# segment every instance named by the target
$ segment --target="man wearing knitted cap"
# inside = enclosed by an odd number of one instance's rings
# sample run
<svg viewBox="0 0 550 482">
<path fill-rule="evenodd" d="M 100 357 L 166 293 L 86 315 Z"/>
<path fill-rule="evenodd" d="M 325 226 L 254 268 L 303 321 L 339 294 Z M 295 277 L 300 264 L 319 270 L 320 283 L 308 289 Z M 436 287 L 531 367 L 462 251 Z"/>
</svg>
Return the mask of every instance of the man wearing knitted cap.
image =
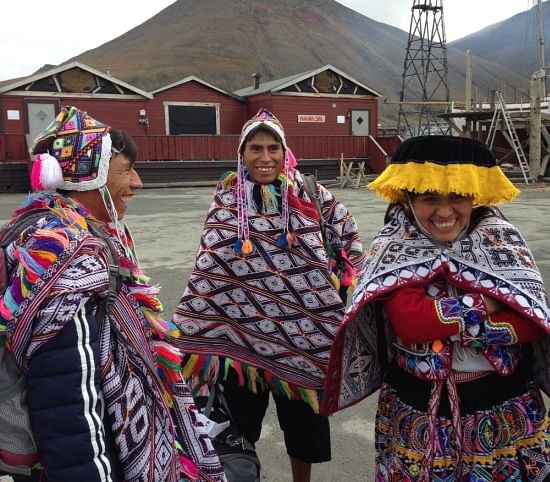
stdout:
<svg viewBox="0 0 550 482">
<path fill-rule="evenodd" d="M 26 379 L 28 412 L 32 434 L 25 439 L 25 451 L 15 441 L 15 431 L 8 438 L 14 445 L 5 447 L 5 437 L 0 437 L 0 471 L 21 474 L 24 466 L 33 468 L 29 475 L 13 475 L 16 481 L 83 481 L 142 482 L 225 481 L 218 458 L 204 429 L 198 422 L 190 393 L 176 368 L 182 356 L 167 343 L 177 331 L 170 323 L 162 320 L 162 307 L 157 297 L 158 289 L 151 285 L 139 266 L 131 236 L 122 220 L 128 203 L 142 184 L 134 166 L 137 152 L 135 144 L 128 134 L 113 129 L 74 107 L 65 107 L 33 144 L 33 153 L 37 155 L 32 172 L 32 184 L 36 190 L 13 216 L 9 224 L 14 225 L 24 218 L 34 219 L 6 249 L 9 284 L 0 299 L 0 347 L 4 345 Z M 0 404 L 0 432 L 14 422 L 1 417 L 14 413 Z M 17 405 L 22 394 L 15 394 L 12 404 Z"/>
<path fill-rule="evenodd" d="M 347 209 L 319 184 L 309 191 L 287 144 L 282 125 L 271 112 L 262 109 L 243 126 L 239 144 L 237 171 L 224 174 L 218 185 L 206 220 L 195 267 L 175 313 L 174 320 L 183 333 L 176 345 L 189 354 L 184 363 L 184 375 L 192 378 L 197 385 L 220 383 L 238 429 L 252 445 L 258 440 L 271 391 L 274 398 L 295 482 L 310 480 L 311 464 L 330 460 L 330 439 L 328 418 L 318 414 L 327 360 L 334 334 L 343 317 L 345 304 L 339 295 L 340 284 L 350 287 L 355 274 L 362 269 L 364 258 L 355 221 Z M 338 251 L 341 270 L 334 273 L 333 251 Z M 320 211 L 316 206 L 315 197 L 319 197 Z"/>
</svg>

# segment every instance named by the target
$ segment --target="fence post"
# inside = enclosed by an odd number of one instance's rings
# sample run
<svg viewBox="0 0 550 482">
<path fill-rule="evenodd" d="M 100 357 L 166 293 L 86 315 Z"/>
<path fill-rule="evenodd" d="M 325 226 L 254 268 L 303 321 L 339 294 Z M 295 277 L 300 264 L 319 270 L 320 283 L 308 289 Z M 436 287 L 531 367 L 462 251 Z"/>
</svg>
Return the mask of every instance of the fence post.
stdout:
<svg viewBox="0 0 550 482">
<path fill-rule="evenodd" d="M 340 185 L 341 189 L 343 187 L 344 177 L 344 153 L 342 152 L 340 156 L 340 167 L 339 165 L 340 171 Z"/>
</svg>

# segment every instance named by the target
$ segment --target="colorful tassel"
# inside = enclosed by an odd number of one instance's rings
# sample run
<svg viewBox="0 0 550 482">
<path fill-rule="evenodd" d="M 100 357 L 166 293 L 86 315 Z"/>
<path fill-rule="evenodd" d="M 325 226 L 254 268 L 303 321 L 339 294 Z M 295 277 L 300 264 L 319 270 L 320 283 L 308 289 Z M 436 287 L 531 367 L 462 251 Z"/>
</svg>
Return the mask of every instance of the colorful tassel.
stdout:
<svg viewBox="0 0 550 482">
<path fill-rule="evenodd" d="M 188 379 L 192 377 L 194 370 L 194 369 L 197 364 L 199 355 L 194 354 L 189 356 L 188 360 L 184 363 L 182 371 L 182 374 L 185 379 Z"/>
<path fill-rule="evenodd" d="M 237 255 L 241 255 L 242 253 L 242 249 L 243 243 L 241 239 L 237 239 L 234 244 L 234 250 Z"/>
<path fill-rule="evenodd" d="M 180 468 L 180 473 L 185 478 L 179 479 L 185 481 L 194 482 L 198 481 L 200 473 L 198 468 L 187 456 L 180 454 L 178 457 Z"/>
<path fill-rule="evenodd" d="M 283 234 L 280 234 L 277 240 L 277 245 L 282 248 L 285 249 L 289 246 L 287 237 L 285 233 L 281 233 Z"/>
<path fill-rule="evenodd" d="M 273 184 L 269 184 L 267 185 L 261 185 L 260 189 L 262 201 L 262 212 L 267 213 L 276 213 L 278 208 L 277 193 L 275 188 Z"/>
<path fill-rule="evenodd" d="M 31 175 L 31 185 L 34 190 L 53 190 L 61 188 L 63 186 L 64 182 L 62 170 L 57 159 L 49 154 L 47 153 L 37 155 L 33 164 Z"/>
<path fill-rule="evenodd" d="M 220 361 L 217 356 L 208 357 L 208 363 L 205 362 L 204 369 L 203 367 L 202 372 L 206 372 L 203 378 L 206 382 L 210 383 L 214 383 L 218 379 L 219 373 Z"/>
<path fill-rule="evenodd" d="M 253 249 L 252 242 L 248 239 L 247 239 L 243 241 L 242 246 L 242 254 L 249 254 L 251 253 Z"/>
<path fill-rule="evenodd" d="M 248 386 L 250 390 L 254 393 L 258 393 L 258 386 L 257 388 L 259 378 L 258 377 L 258 370 L 254 367 L 250 366 L 248 369 L 248 376 L 249 382 Z"/>
<path fill-rule="evenodd" d="M 6 342 L 6 324 L 2 322 L 0 322 L 0 347 L 1 347 L 5 346 Z"/>
<path fill-rule="evenodd" d="M 237 175 L 238 174 L 233 171 L 228 171 L 224 173 L 223 173 L 220 179 L 220 184 L 224 192 L 228 192 L 231 191 L 237 180 Z"/>
<path fill-rule="evenodd" d="M 231 359 L 227 358 L 225 358 L 224 361 L 224 371 L 223 378 L 224 380 L 227 379 L 230 367 L 231 367 Z"/>
<path fill-rule="evenodd" d="M 259 389 L 264 391 L 268 385 L 273 392 L 291 399 L 301 400 L 307 403 L 318 413 L 319 411 L 319 405 L 320 391 L 312 389 L 303 388 L 283 380 L 267 371 L 262 371 L 261 374 L 257 368 L 229 358 L 223 358 L 219 361 L 224 364 L 223 380 L 227 379 L 231 367 L 234 371 L 238 378 L 238 384 L 241 386 L 246 386 L 256 394 Z M 197 386 L 206 382 L 203 380 L 199 380 Z"/>
<path fill-rule="evenodd" d="M 290 248 L 294 244 L 295 238 L 294 234 L 290 233 L 287 233 L 286 237 L 287 239 L 288 245 Z"/>
<path fill-rule="evenodd" d="M 235 360 L 232 360 L 232 368 L 234 369 L 238 376 L 238 382 L 239 386 L 244 386 L 245 384 L 245 380 L 243 371 L 241 367 L 241 363 Z"/>
</svg>

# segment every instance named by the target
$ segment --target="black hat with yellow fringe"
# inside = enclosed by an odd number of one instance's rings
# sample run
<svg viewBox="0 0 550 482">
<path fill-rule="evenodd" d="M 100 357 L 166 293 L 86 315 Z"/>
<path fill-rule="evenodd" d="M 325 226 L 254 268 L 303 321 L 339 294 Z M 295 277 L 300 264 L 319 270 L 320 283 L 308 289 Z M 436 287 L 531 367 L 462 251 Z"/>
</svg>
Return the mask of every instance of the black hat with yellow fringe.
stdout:
<svg viewBox="0 0 550 482">
<path fill-rule="evenodd" d="M 520 192 L 505 175 L 497 164 L 495 157 L 486 145 L 470 138 L 439 135 L 413 137 L 400 144 L 387 167 L 377 179 L 370 183 L 368 187 L 374 190 L 382 197 L 391 203 L 404 202 L 406 198 L 405 192 L 419 193 L 434 192 L 446 195 L 453 193 L 473 197 L 474 205 L 492 205 L 511 200 Z"/>
</svg>

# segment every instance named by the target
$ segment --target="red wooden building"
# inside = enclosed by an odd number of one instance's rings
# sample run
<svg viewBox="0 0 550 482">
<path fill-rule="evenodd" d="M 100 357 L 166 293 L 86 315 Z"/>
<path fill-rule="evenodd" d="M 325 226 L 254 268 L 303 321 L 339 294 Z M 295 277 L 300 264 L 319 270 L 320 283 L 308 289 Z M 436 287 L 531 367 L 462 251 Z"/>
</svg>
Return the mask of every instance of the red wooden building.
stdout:
<svg viewBox="0 0 550 482">
<path fill-rule="evenodd" d="M 29 159 L 28 149 L 36 135 L 48 124 L 64 104 L 75 105 L 100 120 L 130 133 L 137 142 L 139 149 L 138 168 L 146 184 L 165 185 L 176 182 L 212 181 L 223 171 L 234 166 L 239 133 L 243 123 L 261 107 L 269 108 L 278 116 L 285 127 L 289 142 L 305 170 L 317 171 L 320 176 L 335 176 L 338 170 L 337 160 L 342 154 L 347 158 L 369 158 L 370 167 L 378 172 L 384 168 L 387 153 L 391 153 L 398 140 L 385 138 L 376 140 L 379 93 L 329 65 L 311 71 L 262 84 L 258 75 L 254 74 L 254 84 L 231 94 L 193 75 L 149 93 L 77 61 L 28 77 L 0 83 L 0 192 L 28 190 L 27 174 Z"/>
</svg>

